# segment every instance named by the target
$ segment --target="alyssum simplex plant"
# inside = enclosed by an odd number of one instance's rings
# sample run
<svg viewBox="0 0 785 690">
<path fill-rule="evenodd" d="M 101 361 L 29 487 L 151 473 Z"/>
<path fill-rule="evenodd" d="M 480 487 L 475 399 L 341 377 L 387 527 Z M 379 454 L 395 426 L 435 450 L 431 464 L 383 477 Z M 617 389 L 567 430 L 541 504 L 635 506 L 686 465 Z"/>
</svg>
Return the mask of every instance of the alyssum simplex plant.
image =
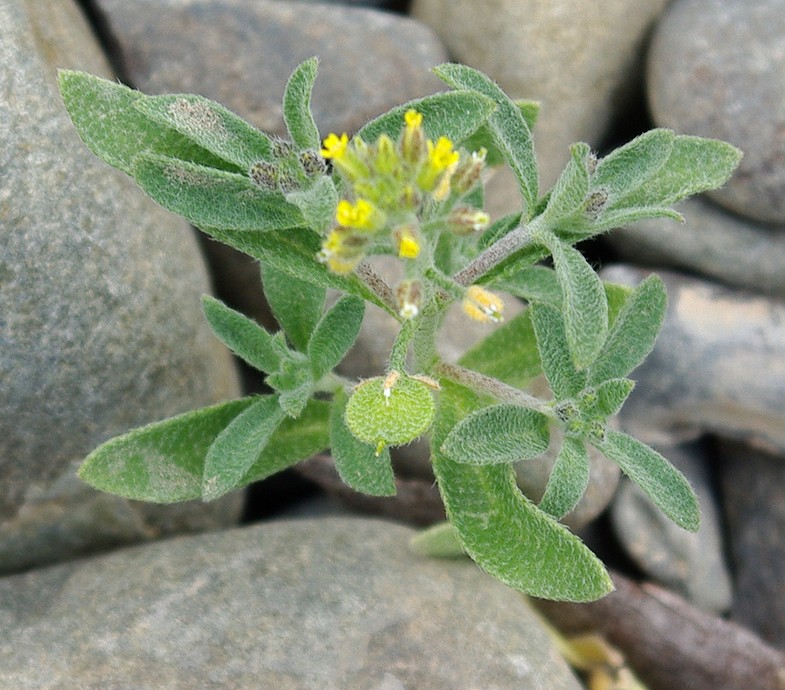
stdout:
<svg viewBox="0 0 785 690">
<path fill-rule="evenodd" d="M 434 71 L 453 90 L 406 103 L 369 122 L 353 137 L 319 134 L 309 108 L 318 63 L 314 58 L 298 66 L 287 84 L 282 104 L 289 140 L 264 134 L 216 103 L 195 95 L 147 96 L 118 84 L 74 71 L 60 72 L 61 93 L 81 138 L 101 159 L 132 176 L 149 196 L 215 238 L 260 260 L 265 295 L 283 330 L 272 333 L 210 296 L 203 299 L 205 316 L 218 337 L 240 358 L 264 373 L 273 393 L 226 402 L 134 430 L 100 445 L 82 464 L 79 475 L 92 486 L 136 500 L 164 502 L 217 498 L 329 448 L 343 481 L 358 491 L 386 497 L 396 492 L 388 448 L 429 434 L 434 470 L 455 540 L 482 568 L 509 586 L 540 597 L 578 601 L 599 598 L 613 588 L 607 572 L 590 550 L 558 521 L 574 507 L 588 484 L 588 444 L 616 462 L 674 522 L 691 531 L 699 527 L 699 506 L 686 480 L 656 451 L 608 425 L 634 387 L 628 376 L 651 350 L 667 307 L 663 283 L 652 275 L 634 289 L 603 282 L 573 244 L 641 218 L 681 216 L 670 207 L 683 197 L 722 185 L 739 162 L 741 152 L 726 143 L 654 129 L 600 159 L 583 142 L 571 146 L 569 162 L 553 188 L 541 197 L 530 128 L 538 112 L 535 103 L 513 101 L 484 74 L 460 64 L 443 64 Z M 401 325 L 385 370 L 369 380 L 349 381 L 334 372 L 358 335 L 366 301 L 378 305 Z M 468 319 L 501 322 L 504 308 L 497 289 L 524 299 L 529 306 L 452 364 L 441 360 L 435 347 L 446 308 L 459 299 Z M 491 221 L 483 209 L 482 169 L 502 162 L 510 166 L 520 186 L 521 211 Z M 512 464 L 546 452 L 554 427 L 563 440 L 542 500 L 536 505 L 517 488 Z M 374 271 L 371 256 L 398 256 L 404 272 L 400 284 L 391 287 Z M 544 372 L 553 398 L 540 400 L 525 391 L 526 383 Z M 337 288 L 343 295 L 326 309 L 326 289 Z"/>
</svg>

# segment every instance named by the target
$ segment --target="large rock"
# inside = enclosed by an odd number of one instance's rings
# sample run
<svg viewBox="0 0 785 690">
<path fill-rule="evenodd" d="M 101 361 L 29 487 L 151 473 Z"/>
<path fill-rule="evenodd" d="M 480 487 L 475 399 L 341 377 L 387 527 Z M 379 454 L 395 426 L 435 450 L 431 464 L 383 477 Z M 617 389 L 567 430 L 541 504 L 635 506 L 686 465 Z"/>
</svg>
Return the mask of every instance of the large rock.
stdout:
<svg viewBox="0 0 785 690">
<path fill-rule="evenodd" d="M 785 303 L 671 273 L 660 272 L 667 285 L 670 304 L 662 331 L 651 355 L 631 376 L 639 382 L 619 415 L 627 430 L 646 441 L 666 445 L 698 437 L 706 431 L 723 437 L 744 440 L 774 450 L 785 450 L 785 365 L 782 354 L 785 349 Z M 625 284 L 636 284 L 646 275 L 645 271 L 624 266 L 615 266 L 601 272 L 604 279 Z"/>
<path fill-rule="evenodd" d="M 165 531 L 172 514 L 165 509 L 139 510 L 124 501 L 115 503 L 108 520 L 104 507 L 91 512 L 83 492 L 64 490 L 76 462 L 102 441 L 135 426 L 237 395 L 236 374 L 226 352 L 211 335 L 200 312 L 199 296 L 209 288 L 205 269 L 189 227 L 154 205 L 124 176 L 111 170 L 84 148 L 66 114 L 56 87 L 56 67 L 77 67 L 108 76 L 109 72 L 77 7 L 71 3 L 33 3 L 11 0 L 0 4 L 0 122 L 2 184 L 0 194 L 0 504 L 0 571 L 72 554 L 95 543 L 91 535 L 113 531 L 150 535 Z M 238 496 L 212 506 L 192 505 L 186 511 L 225 525 L 228 504 L 234 520 L 239 509 Z M 58 528 L 81 544 L 56 537 Z"/>
<path fill-rule="evenodd" d="M 543 182 L 550 186 L 569 158 L 568 145 L 581 139 L 598 146 L 613 118 L 622 111 L 641 78 L 641 52 L 647 31 L 666 5 L 668 0 L 616 0 L 612 2 L 594 3 L 581 0 L 486 0 L 414 0 L 411 13 L 433 28 L 446 44 L 453 58 L 486 72 L 513 97 L 539 100 L 542 104 L 541 115 L 534 132 Z"/>
<path fill-rule="evenodd" d="M 606 240 L 621 257 L 632 263 L 690 269 L 722 283 L 772 295 L 785 295 L 785 226 L 777 228 L 761 224 L 731 213 L 706 199 L 692 198 L 681 203 L 678 209 L 684 216 L 686 225 L 670 219 L 654 219 L 642 221 L 629 228 L 617 229 Z"/>
<path fill-rule="evenodd" d="M 317 54 L 321 60 L 312 103 L 314 116 L 322 134 L 356 131 L 371 118 L 402 102 L 440 90 L 443 85 L 428 69 L 446 60 L 446 52 L 434 34 L 424 26 L 408 18 L 365 8 L 272 0 L 135 0 L 97 0 L 119 52 L 127 76 L 136 88 L 149 93 L 194 92 L 220 102 L 262 130 L 285 136 L 281 99 L 289 76 L 298 63 Z M 265 323 L 271 319 L 259 287 L 258 266 L 247 257 L 211 242 L 206 243 L 219 294 L 237 308 Z"/>
<path fill-rule="evenodd" d="M 653 38 L 648 64 L 648 92 L 652 112 L 657 125 L 673 128 L 681 133 L 715 137 L 729 141 L 743 150 L 744 156 L 736 173 L 725 188 L 712 193 L 713 198 L 737 212 L 762 221 L 785 223 L 785 90 L 785 13 L 780 0 L 757 0 L 751 3 L 732 0 L 677 0 L 668 9 Z"/>
<path fill-rule="evenodd" d="M 515 688 L 519 690 L 579 690 L 580 686 L 556 651 L 545 628 L 520 596 L 484 575 L 469 560 L 430 560 L 413 555 L 406 546 L 413 531 L 391 523 L 347 518 L 271 522 L 247 528 L 148 545 L 0 581 L 0 617 L 4 632 L 0 640 L 2 687 L 137 688 L 277 688 L 325 690 L 352 688 L 452 690 L 458 688 Z"/>
</svg>

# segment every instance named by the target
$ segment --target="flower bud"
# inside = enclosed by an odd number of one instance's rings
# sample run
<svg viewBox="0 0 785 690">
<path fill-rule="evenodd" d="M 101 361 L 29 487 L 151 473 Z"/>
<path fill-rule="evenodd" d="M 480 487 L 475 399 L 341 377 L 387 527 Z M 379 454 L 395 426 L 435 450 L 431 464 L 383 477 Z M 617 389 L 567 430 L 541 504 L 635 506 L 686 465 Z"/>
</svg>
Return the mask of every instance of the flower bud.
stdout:
<svg viewBox="0 0 785 690">
<path fill-rule="evenodd" d="M 394 232 L 393 235 L 397 245 L 398 254 L 400 258 L 414 259 L 419 255 L 421 248 L 418 231 L 416 227 L 412 225 L 408 225 L 397 228 Z"/>
<path fill-rule="evenodd" d="M 451 184 L 453 189 L 459 194 L 463 195 L 472 189 L 479 181 L 483 170 L 485 166 L 485 159 L 488 152 L 483 148 L 478 151 L 472 152 L 470 156 L 461 160 L 453 175 Z"/>
<path fill-rule="evenodd" d="M 447 219 L 447 226 L 449 230 L 459 235 L 466 235 L 484 230 L 488 225 L 490 221 L 488 214 L 480 210 L 467 207 L 459 207 L 452 210 Z"/>
<path fill-rule="evenodd" d="M 477 285 L 472 285 L 467 290 L 462 305 L 464 312 L 472 319 L 483 323 L 490 322 L 497 323 L 503 321 L 503 302 L 499 296 Z"/>
<path fill-rule="evenodd" d="M 413 165 L 417 165 L 424 159 L 427 154 L 427 147 L 426 138 L 422 126 L 422 114 L 414 110 L 408 110 L 404 116 L 406 126 L 402 135 L 400 147 L 402 156 L 405 161 Z"/>
<path fill-rule="evenodd" d="M 399 284 L 396 291 L 396 295 L 399 308 L 399 315 L 404 319 L 411 319 L 417 316 L 420 310 L 422 295 L 421 282 L 414 280 L 405 280 Z"/>
</svg>

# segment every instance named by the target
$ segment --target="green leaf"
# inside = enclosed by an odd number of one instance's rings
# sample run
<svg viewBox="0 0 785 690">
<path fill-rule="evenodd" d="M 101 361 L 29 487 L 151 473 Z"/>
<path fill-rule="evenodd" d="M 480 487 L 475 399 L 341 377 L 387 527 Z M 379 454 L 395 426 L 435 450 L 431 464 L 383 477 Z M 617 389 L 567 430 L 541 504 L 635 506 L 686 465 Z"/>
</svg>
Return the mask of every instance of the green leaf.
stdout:
<svg viewBox="0 0 785 690">
<path fill-rule="evenodd" d="M 546 451 L 549 444 L 548 418 L 540 412 L 511 404 L 501 404 L 481 409 L 472 413 L 455 426 L 447 436 L 440 449 L 447 457 L 456 462 L 479 465 L 505 463 L 510 463 L 535 457 Z"/>
<path fill-rule="evenodd" d="M 459 386 L 444 380 L 438 412 L 433 432 L 433 466 L 448 516 L 455 529 L 455 534 L 464 549 L 482 568 L 505 584 L 517 590 L 542 598 L 572 601 L 590 601 L 602 597 L 614 588 L 602 564 L 578 538 L 531 503 L 518 489 L 511 465 L 478 466 L 456 463 L 439 450 L 447 434 L 476 403 L 476 396 Z"/>
<path fill-rule="evenodd" d="M 79 469 L 79 477 L 94 488 L 130 499 L 158 503 L 172 503 L 200 498 L 204 463 L 208 450 L 222 430 L 254 402 L 255 398 L 244 398 L 200 409 L 129 431 L 106 442 L 89 454 Z"/>
<path fill-rule="evenodd" d="M 508 292 L 531 303 L 542 303 L 561 309 L 563 300 L 561 288 L 557 275 L 553 269 L 543 266 L 531 266 L 522 269 L 516 273 L 493 283 L 494 288 Z"/>
<path fill-rule="evenodd" d="M 242 170 L 248 170 L 252 164 L 260 160 L 268 160 L 272 158 L 270 138 L 238 116 L 216 102 L 197 95 L 181 94 L 154 96 L 144 96 L 133 101 L 133 107 L 152 121 L 171 128 L 216 156 L 235 165 Z M 170 156 L 174 155 L 172 151 L 159 151 Z"/>
<path fill-rule="evenodd" d="M 602 189 L 608 194 L 609 206 L 613 206 L 614 202 L 640 187 L 658 173 L 670 156 L 676 136 L 672 131 L 665 129 L 654 129 L 639 136 L 615 150 L 599 161 L 592 179 L 592 189 Z"/>
<path fill-rule="evenodd" d="M 353 296 L 344 296 L 328 310 L 317 324 L 308 345 L 308 354 L 315 380 L 319 378 L 337 366 L 354 343 L 358 335 L 363 319 L 365 306 L 363 300 Z"/>
<path fill-rule="evenodd" d="M 435 74 L 446 83 L 455 89 L 474 91 L 490 97 L 497 106 L 488 119 L 487 124 L 493 136 L 494 142 L 515 174 L 519 182 L 524 200 L 524 217 L 530 218 L 536 205 L 538 194 L 538 174 L 535 154 L 531 132 L 520 109 L 489 77 L 468 66 L 452 63 L 445 63 L 434 68 Z"/>
<path fill-rule="evenodd" d="M 280 364 L 280 357 L 271 343 L 272 335 L 255 322 L 239 312 L 232 309 L 212 296 L 204 295 L 202 299 L 202 305 L 207 321 L 214 332 L 223 343 L 234 353 L 251 366 L 266 373 L 277 371 Z"/>
<path fill-rule="evenodd" d="M 213 500 L 238 487 L 243 477 L 254 464 L 276 429 L 284 417 L 276 395 L 266 395 L 259 398 L 231 421 L 217 436 L 208 451 L 205 459 L 202 483 L 202 496 L 205 501 Z"/>
<path fill-rule="evenodd" d="M 596 359 L 606 339 L 608 331 L 608 306 L 602 282 L 599 277 L 579 251 L 549 234 L 543 233 L 544 243 L 552 254 L 555 268 L 562 289 L 563 299 L 563 314 L 567 341 L 573 362 L 578 370 L 584 369 Z"/>
<path fill-rule="evenodd" d="M 389 376 L 385 379 L 378 377 L 364 380 L 354 390 L 346 407 L 345 418 L 348 427 L 353 435 L 359 440 L 374 447 L 379 453 L 385 446 L 407 444 L 422 435 L 430 426 L 434 415 L 435 405 L 432 393 L 426 384 L 414 378 L 402 375 L 392 380 Z"/>
<path fill-rule="evenodd" d="M 528 309 L 493 331 L 481 341 L 464 354 L 459 361 L 461 365 L 500 380 L 514 387 L 522 388 L 542 372 L 534 333 Z"/>
<path fill-rule="evenodd" d="M 594 389 L 596 396 L 596 413 L 606 419 L 617 414 L 634 388 L 634 381 L 626 378 L 619 378 L 606 380 L 601 383 Z"/>
<path fill-rule="evenodd" d="M 582 440 L 571 436 L 565 436 L 563 443 L 558 455 L 539 505 L 540 509 L 559 520 L 569 513 L 577 504 L 588 486 L 590 465 L 588 453 Z"/>
<path fill-rule="evenodd" d="M 315 56 L 298 65 L 286 85 L 283 101 L 283 113 L 288 132 L 293 142 L 302 149 L 320 149 L 320 139 L 318 129 L 311 113 L 311 95 L 318 68 L 318 60 Z"/>
<path fill-rule="evenodd" d="M 521 219 L 521 213 L 511 213 L 500 218 L 493 222 L 483 233 L 478 242 L 478 249 L 483 250 L 520 225 Z"/>
<path fill-rule="evenodd" d="M 587 161 L 590 154 L 589 144 L 577 143 L 570 147 L 571 156 L 570 160 L 551 191 L 547 205 L 541 216 L 543 221 L 550 227 L 555 227 L 560 219 L 568 216 L 581 209 L 585 202 L 589 187 L 589 175 Z"/>
<path fill-rule="evenodd" d="M 301 353 L 288 350 L 282 360 L 279 370 L 267 377 L 266 383 L 280 393 L 279 403 L 283 411 L 290 417 L 296 417 L 301 413 L 313 391 L 313 381 L 310 363 L 307 357 Z"/>
<path fill-rule="evenodd" d="M 326 175 L 317 178 L 310 187 L 285 193 L 285 199 L 299 209 L 308 227 L 322 234 L 326 234 L 327 230 L 333 225 L 335 212 L 339 201 L 338 194 L 332 178 Z"/>
<path fill-rule="evenodd" d="M 637 367 L 653 349 L 655 341 L 663 323 L 667 307 L 667 294 L 662 280 L 657 275 L 650 275 L 631 292 L 620 312 L 616 318 L 600 353 L 587 371 L 589 382 L 595 384 L 606 380 L 624 377 Z"/>
<path fill-rule="evenodd" d="M 303 223 L 302 213 L 279 194 L 263 190 L 252 183 L 247 176 L 206 167 L 166 156 L 143 154 L 134 159 L 133 174 L 137 182 L 148 195 L 165 208 L 184 217 L 196 226 L 249 231 L 254 230 L 259 231 L 294 227 Z"/>
<path fill-rule="evenodd" d="M 357 439 L 347 427 L 344 416 L 348 398 L 342 390 L 334 396 L 330 422 L 330 437 L 331 453 L 340 476 L 347 485 L 358 492 L 374 496 L 395 496 L 396 489 L 389 451 L 386 447 L 377 457 L 374 447 Z"/>
<path fill-rule="evenodd" d="M 225 162 L 170 127 L 166 126 L 146 115 L 134 105 L 150 97 L 117 83 L 81 72 L 69 70 L 59 70 L 58 77 L 60 89 L 67 110 L 80 137 L 92 152 L 110 165 L 129 174 L 133 174 L 133 160 L 142 153 L 160 154 L 213 167 L 226 167 Z"/>
<path fill-rule="evenodd" d="M 431 526 L 419 532 L 410 540 L 409 545 L 413 552 L 420 555 L 439 558 L 452 558 L 465 557 L 465 553 L 456 535 L 454 527 L 448 520 Z"/>
<path fill-rule="evenodd" d="M 624 227 L 645 219 L 668 218 L 683 223 L 684 219 L 680 213 L 668 207 L 656 206 L 637 206 L 627 208 L 611 209 L 604 212 L 595 220 L 582 226 L 581 238 L 584 239 L 615 228 Z"/>
<path fill-rule="evenodd" d="M 214 238 L 237 249 L 284 273 L 317 286 L 336 289 L 346 293 L 355 295 L 378 306 L 397 318 L 397 313 L 386 304 L 355 274 L 341 275 L 330 272 L 325 265 L 317 261 L 316 257 L 321 245 L 321 238 L 314 232 L 306 228 L 299 228 L 261 233 L 250 233 L 207 227 L 202 230 Z"/>
<path fill-rule="evenodd" d="M 326 292 L 325 288 L 306 282 L 282 272 L 270 266 L 262 264 L 261 268 L 264 293 L 273 314 L 291 342 L 300 352 L 305 352 L 314 329 L 322 314 Z"/>
<path fill-rule="evenodd" d="M 447 92 L 427 96 L 396 107 L 369 122 L 360 129 L 357 135 L 367 142 L 375 142 L 383 133 L 395 140 L 399 137 L 405 126 L 404 115 L 409 109 L 414 109 L 423 115 L 423 129 L 427 138 L 435 140 L 442 136 L 446 136 L 459 143 L 480 127 L 494 109 L 494 102 L 487 97 L 476 93 L 464 92 Z"/>
<path fill-rule="evenodd" d="M 542 304 L 534 304 L 529 308 L 543 371 L 557 400 L 570 399 L 577 395 L 584 387 L 586 383 L 586 375 L 575 368 L 569 351 L 563 318 L 560 312 L 552 307 Z"/>
<path fill-rule="evenodd" d="M 670 205 L 688 196 L 722 186 L 729 178 L 741 159 L 742 153 L 735 147 L 725 142 L 692 136 L 679 135 L 674 140 L 668 159 L 647 182 L 616 201 L 613 207 L 661 207 Z"/>
<path fill-rule="evenodd" d="M 485 161 L 487 166 L 498 166 L 505 162 L 504 156 L 495 144 L 491 131 L 488 126 L 484 124 L 474 133 L 460 143 L 461 147 L 469 151 L 478 151 L 483 148 L 487 151 Z M 530 130 L 533 130 L 538 118 L 540 110 L 540 103 L 536 101 L 519 99 L 513 101 L 520 111 Z"/>
<path fill-rule="evenodd" d="M 330 403 L 311 399 L 297 418 L 285 418 L 280 424 L 257 459 L 240 482 L 241 487 L 256 481 L 262 480 L 326 449 L 329 445 L 329 423 Z"/>
<path fill-rule="evenodd" d="M 640 486 L 644 492 L 673 522 L 689 531 L 697 531 L 700 524 L 700 509 L 694 492 L 682 474 L 661 455 L 651 448 L 637 440 L 621 432 L 609 429 L 604 442 L 592 442 L 607 457 L 616 462 L 627 476 Z"/>
</svg>

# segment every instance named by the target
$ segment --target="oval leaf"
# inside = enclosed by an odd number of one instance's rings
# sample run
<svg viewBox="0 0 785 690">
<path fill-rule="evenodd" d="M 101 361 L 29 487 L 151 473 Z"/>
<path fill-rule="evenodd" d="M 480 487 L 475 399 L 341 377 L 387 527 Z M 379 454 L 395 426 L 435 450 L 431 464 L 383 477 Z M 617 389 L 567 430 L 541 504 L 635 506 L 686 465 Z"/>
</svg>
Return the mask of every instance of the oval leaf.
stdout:
<svg viewBox="0 0 785 690">
<path fill-rule="evenodd" d="M 482 409 L 472 413 L 455 426 L 447 436 L 441 447 L 441 452 L 455 462 L 479 465 L 505 463 L 512 463 L 520 460 L 533 458 L 547 450 L 549 442 L 548 418 L 539 412 L 510 404 L 501 404 Z"/>
<path fill-rule="evenodd" d="M 315 379 L 318 379 L 339 364 L 356 340 L 363 320 L 365 305 L 362 299 L 354 296 L 345 296 L 333 305 L 323 316 L 317 324 L 308 345 L 308 354 Z"/>
<path fill-rule="evenodd" d="M 132 430 L 103 444 L 89 454 L 79 469 L 79 477 L 94 488 L 131 499 L 159 503 L 171 503 L 195 499 L 201 496 L 202 478 L 206 454 L 218 435 L 241 413 L 254 403 L 255 398 L 244 398 L 193 411 L 165 420 Z"/>
<path fill-rule="evenodd" d="M 311 113 L 311 94 L 318 70 L 318 59 L 314 57 L 298 65 L 288 81 L 283 98 L 283 113 L 286 126 L 293 143 L 302 149 L 318 149 L 320 145 L 320 139 L 318 129 Z"/>
<path fill-rule="evenodd" d="M 589 457 L 585 446 L 582 440 L 566 435 L 558 455 L 539 505 L 540 509 L 557 519 L 564 517 L 577 505 L 588 485 L 590 473 Z"/>
<path fill-rule="evenodd" d="M 573 363 L 568 344 L 562 314 L 555 308 L 541 304 L 533 304 L 530 308 L 531 317 L 542 367 L 546 377 L 557 400 L 562 400 L 574 397 L 584 388 L 586 380 L 585 373 L 577 371 Z"/>
</svg>

